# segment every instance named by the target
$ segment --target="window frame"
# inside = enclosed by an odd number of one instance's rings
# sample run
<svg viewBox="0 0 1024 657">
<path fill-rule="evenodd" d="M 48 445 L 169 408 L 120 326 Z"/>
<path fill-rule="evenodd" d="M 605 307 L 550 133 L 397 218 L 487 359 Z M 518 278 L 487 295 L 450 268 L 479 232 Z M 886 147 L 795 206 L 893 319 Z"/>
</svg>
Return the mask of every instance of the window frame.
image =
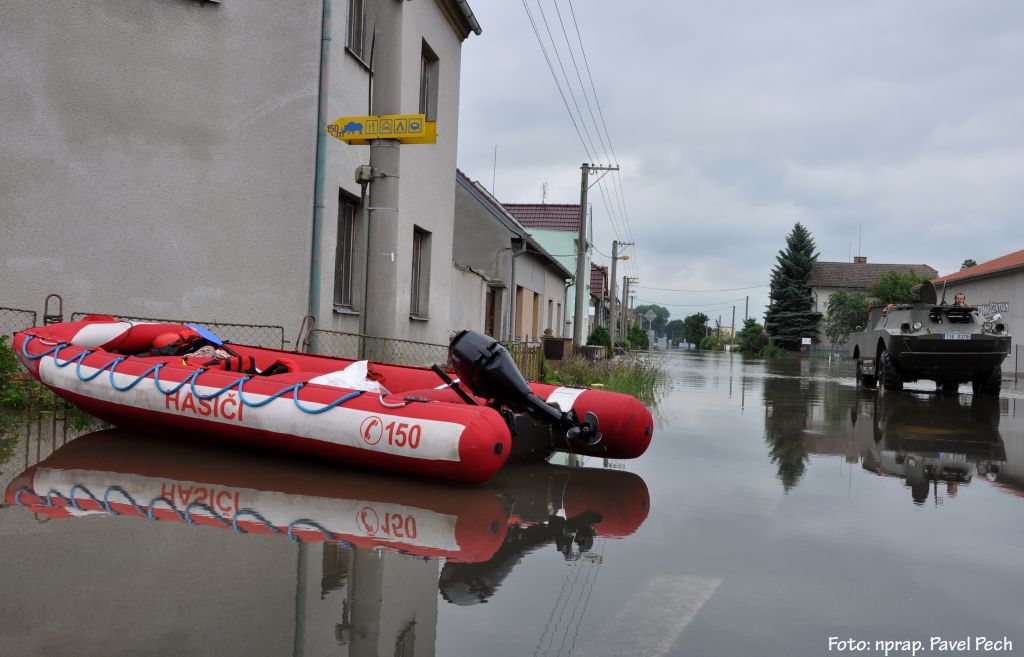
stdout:
<svg viewBox="0 0 1024 657">
<path fill-rule="evenodd" d="M 355 297 L 355 268 L 360 202 L 340 189 L 339 196 L 336 243 L 333 304 L 336 309 L 351 311 L 356 310 Z"/>
</svg>

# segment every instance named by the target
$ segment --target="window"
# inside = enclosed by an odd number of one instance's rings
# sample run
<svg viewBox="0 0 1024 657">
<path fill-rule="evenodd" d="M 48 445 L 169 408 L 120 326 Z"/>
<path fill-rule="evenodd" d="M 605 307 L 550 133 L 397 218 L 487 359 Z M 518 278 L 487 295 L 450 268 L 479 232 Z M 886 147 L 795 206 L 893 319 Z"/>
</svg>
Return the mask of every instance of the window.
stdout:
<svg viewBox="0 0 1024 657">
<path fill-rule="evenodd" d="M 547 303 L 547 313 L 546 328 L 551 331 L 555 330 L 553 324 L 554 322 L 554 300 L 549 299 Z"/>
<path fill-rule="evenodd" d="M 495 334 L 495 320 L 497 293 L 497 289 L 493 287 L 488 287 L 486 292 L 484 316 L 484 333 L 495 338 L 500 337 Z"/>
<path fill-rule="evenodd" d="M 420 83 L 419 112 L 426 115 L 427 121 L 436 121 L 438 97 L 439 63 L 438 57 L 424 40 L 422 46 Z"/>
<path fill-rule="evenodd" d="M 414 227 L 412 247 L 412 262 L 410 300 L 410 315 L 419 318 L 427 318 L 428 308 L 428 295 L 430 264 L 430 233 L 418 227 Z"/>
<path fill-rule="evenodd" d="M 368 58 L 368 49 L 369 45 L 366 39 L 366 25 L 365 0 L 349 0 L 347 47 L 356 57 L 365 62 Z"/>
<path fill-rule="evenodd" d="M 355 259 L 355 247 L 357 204 L 342 193 L 339 199 L 335 270 L 334 306 L 351 309 L 353 305 L 353 263 Z"/>
</svg>

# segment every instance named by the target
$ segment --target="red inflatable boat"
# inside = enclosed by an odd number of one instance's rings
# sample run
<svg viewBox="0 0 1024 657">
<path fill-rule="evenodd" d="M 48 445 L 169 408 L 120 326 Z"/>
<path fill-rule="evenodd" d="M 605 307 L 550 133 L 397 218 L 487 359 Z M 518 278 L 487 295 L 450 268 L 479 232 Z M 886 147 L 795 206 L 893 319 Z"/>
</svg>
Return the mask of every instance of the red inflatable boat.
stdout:
<svg viewBox="0 0 1024 657">
<path fill-rule="evenodd" d="M 554 449 L 617 459 L 636 458 L 647 449 L 654 429 L 650 413 L 637 399 L 625 394 L 525 382 L 502 346 L 483 335 L 465 330 L 451 342 L 454 371 L 377 364 L 224 343 L 200 326 L 126 322 L 94 315 L 83 321 L 46 325 L 15 334 L 14 349 L 31 374 L 56 393 L 96 416 L 119 426 L 150 431 L 197 434 L 224 441 L 243 442 L 338 460 L 357 466 L 473 484 L 489 480 L 508 459 L 545 459 Z"/>
</svg>

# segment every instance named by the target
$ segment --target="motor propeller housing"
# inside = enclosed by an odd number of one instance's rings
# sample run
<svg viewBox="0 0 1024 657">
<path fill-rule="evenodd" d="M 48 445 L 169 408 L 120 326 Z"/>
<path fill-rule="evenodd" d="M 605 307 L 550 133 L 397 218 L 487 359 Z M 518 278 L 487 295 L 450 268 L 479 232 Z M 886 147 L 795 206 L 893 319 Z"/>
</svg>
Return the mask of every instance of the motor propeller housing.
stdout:
<svg viewBox="0 0 1024 657">
<path fill-rule="evenodd" d="M 564 412 L 534 394 L 505 347 L 488 336 L 469 330 L 464 330 L 452 339 L 449 350 L 453 367 L 463 383 L 479 396 L 494 400 L 498 405 L 507 407 L 518 412 L 525 412 L 564 431 L 567 439 L 577 441 L 588 447 L 596 446 L 601 440 L 596 413 L 587 412 L 581 424 L 573 411 Z"/>
</svg>

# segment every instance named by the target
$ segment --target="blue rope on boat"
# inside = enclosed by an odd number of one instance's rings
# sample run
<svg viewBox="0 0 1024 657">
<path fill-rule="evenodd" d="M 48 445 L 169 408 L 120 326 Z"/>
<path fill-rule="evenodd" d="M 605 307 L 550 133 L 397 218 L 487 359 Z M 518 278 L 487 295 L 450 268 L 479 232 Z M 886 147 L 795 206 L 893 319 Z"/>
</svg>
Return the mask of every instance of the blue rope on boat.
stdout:
<svg viewBox="0 0 1024 657">
<path fill-rule="evenodd" d="M 54 363 L 60 368 L 66 367 L 72 363 L 76 364 L 75 373 L 80 381 L 89 382 L 97 378 L 109 368 L 109 382 L 114 389 L 121 392 L 129 391 L 151 374 L 154 385 L 159 392 L 166 396 L 174 395 L 189 384 L 192 395 L 201 400 L 208 400 L 218 397 L 233 388 L 237 388 L 240 403 L 247 407 L 258 408 L 266 405 L 287 393 L 291 392 L 293 402 L 297 408 L 305 413 L 314 415 L 323 413 L 361 395 L 364 391 L 359 390 L 348 392 L 327 405 L 317 408 L 304 405 L 299 399 L 298 392 L 306 383 L 295 383 L 280 390 L 260 401 L 250 401 L 244 397 L 244 384 L 253 378 L 247 375 L 209 394 L 200 393 L 196 387 L 197 378 L 209 368 L 200 368 L 168 390 L 162 387 L 158 375 L 165 363 L 156 363 L 125 386 L 118 385 L 115 379 L 116 366 L 129 357 L 121 356 L 104 364 L 91 374 L 84 375 L 81 369 L 84 359 L 95 350 L 87 350 L 76 356 L 63 362 L 59 361 L 60 350 L 72 345 L 64 341 L 37 355 L 28 354 L 27 346 L 38 336 L 29 335 L 22 344 L 22 354 L 33 362 L 53 353 Z"/>
<path fill-rule="evenodd" d="M 72 507 L 80 511 L 84 510 L 77 503 L 75 494 L 77 490 L 81 489 L 85 494 L 88 497 L 100 507 L 103 508 L 104 504 L 97 498 L 85 487 L 79 484 L 75 484 L 68 493 L 72 501 Z"/>
<path fill-rule="evenodd" d="M 174 502 L 163 496 L 159 496 L 150 501 L 147 516 L 150 520 L 158 520 L 160 519 L 153 516 L 154 511 L 158 502 L 162 502 L 166 504 L 168 508 L 176 514 L 180 520 L 185 521 L 185 516 L 174 504 Z"/>
<path fill-rule="evenodd" d="M 236 512 L 232 522 L 232 527 L 235 532 L 242 533 L 248 533 L 246 530 L 238 525 L 239 519 L 245 516 L 250 516 L 256 519 L 263 525 L 274 533 L 280 534 L 281 530 L 270 522 L 260 513 L 250 508 L 243 508 Z"/>
<path fill-rule="evenodd" d="M 191 502 L 186 508 L 184 512 L 185 519 L 188 524 L 195 524 L 191 517 L 192 509 L 197 508 L 206 511 L 221 523 L 225 528 L 230 526 L 232 524 L 207 504 L 198 502 Z"/>
<path fill-rule="evenodd" d="M 239 521 L 246 517 L 252 517 L 276 534 L 282 534 L 282 529 L 274 525 L 261 514 L 250 508 L 238 509 L 230 521 L 206 504 L 198 502 L 189 503 L 184 511 L 179 510 L 173 502 L 164 496 L 157 497 L 150 501 L 148 510 L 137 502 L 124 488 L 118 485 L 109 486 L 104 493 L 102 503 L 85 485 L 75 484 L 67 496 L 55 490 L 51 490 L 45 497 L 40 495 L 27 486 L 22 486 L 15 492 L 14 501 L 17 506 L 25 507 L 30 505 L 22 500 L 22 495 L 29 494 L 37 500 L 36 504 L 54 508 L 54 496 L 66 506 L 79 511 L 85 511 L 78 504 L 74 497 L 75 491 L 81 491 L 86 496 L 97 503 L 105 512 L 115 516 L 124 515 L 113 509 L 109 498 L 112 493 L 118 493 L 139 513 L 139 517 L 160 521 L 153 514 L 156 504 L 162 502 L 182 520 L 191 525 L 197 524 L 191 517 L 193 509 L 203 510 L 219 521 L 225 529 L 229 527 L 237 533 L 248 533 L 244 528 L 239 526 Z M 295 532 L 296 528 L 301 526 L 314 529 L 322 534 L 325 539 L 347 549 L 355 549 L 351 542 L 339 539 L 330 531 L 314 520 L 302 518 L 291 522 L 284 531 L 289 540 L 297 542 L 302 540 Z"/>
</svg>

